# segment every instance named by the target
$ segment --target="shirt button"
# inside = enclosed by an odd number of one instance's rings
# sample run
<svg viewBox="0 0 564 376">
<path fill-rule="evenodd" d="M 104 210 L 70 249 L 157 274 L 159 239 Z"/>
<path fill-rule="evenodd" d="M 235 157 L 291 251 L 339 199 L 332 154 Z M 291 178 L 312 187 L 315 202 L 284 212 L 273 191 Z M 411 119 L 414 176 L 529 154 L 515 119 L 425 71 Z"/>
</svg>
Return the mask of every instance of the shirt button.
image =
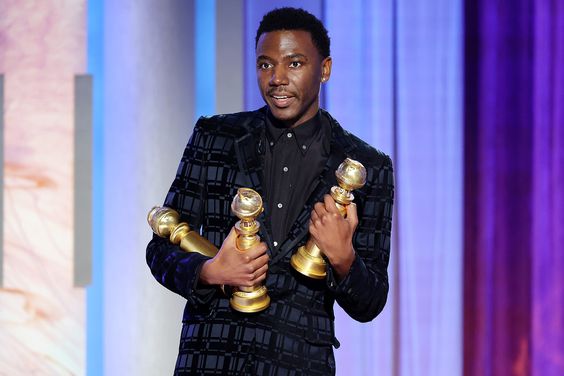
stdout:
<svg viewBox="0 0 564 376">
<path fill-rule="evenodd" d="M 273 146 L 274 144 L 274 142 L 270 142 L 270 146 Z"/>
<path fill-rule="evenodd" d="M 287 137 L 290 138 L 292 137 L 292 133 L 288 132 L 290 133 L 287 133 Z"/>
<path fill-rule="evenodd" d="M 283 171 L 286 172 L 288 171 L 288 167 L 284 166 L 286 167 L 283 167 Z"/>
<path fill-rule="evenodd" d="M 306 150 L 307 148 L 307 146 L 306 145 L 302 145 L 302 149 Z"/>
<path fill-rule="evenodd" d="M 279 244 L 278 243 L 277 241 L 274 241 L 273 244 L 275 247 Z"/>
<path fill-rule="evenodd" d="M 282 208 L 283 206 L 283 204 L 282 203 L 278 203 L 277 206 L 278 208 Z"/>
</svg>

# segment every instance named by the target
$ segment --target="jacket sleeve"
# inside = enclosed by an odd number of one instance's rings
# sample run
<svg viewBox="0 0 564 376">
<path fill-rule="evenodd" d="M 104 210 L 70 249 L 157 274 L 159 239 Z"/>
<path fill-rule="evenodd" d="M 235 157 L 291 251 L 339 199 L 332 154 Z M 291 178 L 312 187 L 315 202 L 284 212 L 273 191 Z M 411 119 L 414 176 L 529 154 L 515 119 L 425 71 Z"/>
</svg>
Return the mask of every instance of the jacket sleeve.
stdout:
<svg viewBox="0 0 564 376">
<path fill-rule="evenodd" d="M 165 287 L 187 299 L 188 305 L 191 310 L 197 310 L 210 302 L 217 290 L 214 286 L 199 286 L 199 274 L 203 263 L 210 258 L 197 253 L 189 253 L 184 251 L 177 245 L 172 244 L 169 240 L 154 235 L 146 250 L 146 260 L 155 279 Z M 188 223 L 193 230 L 198 231 L 202 224 L 202 218 L 204 210 L 206 167 L 205 159 L 206 155 L 206 137 L 201 127 L 201 121 L 198 121 L 183 154 L 174 180 L 163 205 L 175 209 L 180 215 L 180 221 Z"/>
<path fill-rule="evenodd" d="M 353 237 L 353 245 L 356 255 L 348 274 L 338 283 L 331 267 L 328 268 L 327 287 L 333 293 L 338 304 L 354 319 L 361 322 L 368 322 L 375 318 L 382 310 L 386 302 L 389 287 L 387 269 L 390 251 L 392 215 L 394 188 L 392 163 L 389 157 L 385 156 L 381 165 L 374 168 L 374 177 L 368 176 L 373 181 L 361 207 L 359 206 L 359 223 Z"/>
</svg>

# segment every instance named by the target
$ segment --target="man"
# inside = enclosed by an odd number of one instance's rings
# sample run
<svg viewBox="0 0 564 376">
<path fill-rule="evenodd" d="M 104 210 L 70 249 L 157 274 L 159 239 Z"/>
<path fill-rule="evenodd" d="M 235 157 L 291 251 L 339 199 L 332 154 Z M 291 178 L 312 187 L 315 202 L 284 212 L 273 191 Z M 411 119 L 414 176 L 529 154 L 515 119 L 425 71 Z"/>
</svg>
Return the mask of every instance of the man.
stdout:
<svg viewBox="0 0 564 376">
<path fill-rule="evenodd" d="M 264 15 L 256 35 L 256 60 L 258 84 L 266 106 L 260 110 L 199 119 L 184 153 L 175 179 L 164 204 L 174 208 L 188 224 L 221 249 L 213 259 L 194 253 L 186 253 L 165 239 L 154 236 L 147 248 L 147 261 L 155 278 L 166 287 L 187 299 L 175 374 L 276 375 L 332 375 L 335 371 L 333 348 L 339 345 L 334 335 L 333 304 L 335 300 L 353 319 L 363 322 L 372 320 L 384 307 L 388 290 L 387 267 L 389 255 L 393 190 L 392 164 L 389 158 L 347 132 L 326 112 L 319 108 L 320 85 L 329 79 L 332 65 L 327 32 L 319 20 L 301 9 L 281 8 Z M 236 233 L 231 229 L 237 219 L 230 213 L 230 204 L 239 187 L 253 188 L 264 198 L 265 211 L 259 218 L 261 243 L 244 252 L 237 251 L 235 244 Z M 348 206 L 346 219 L 340 215 L 331 196 L 327 194 L 336 183 L 335 170 L 346 157 L 360 161 L 367 168 L 367 184 L 355 192 L 355 203 Z M 251 314 L 234 311 L 218 286 L 251 286 L 265 282 L 272 303 L 265 311 Z M 309 235 L 322 250 L 328 263 L 326 280 L 315 280 L 302 276 L 291 268 L 289 261 L 293 252 L 307 241 Z"/>
</svg>

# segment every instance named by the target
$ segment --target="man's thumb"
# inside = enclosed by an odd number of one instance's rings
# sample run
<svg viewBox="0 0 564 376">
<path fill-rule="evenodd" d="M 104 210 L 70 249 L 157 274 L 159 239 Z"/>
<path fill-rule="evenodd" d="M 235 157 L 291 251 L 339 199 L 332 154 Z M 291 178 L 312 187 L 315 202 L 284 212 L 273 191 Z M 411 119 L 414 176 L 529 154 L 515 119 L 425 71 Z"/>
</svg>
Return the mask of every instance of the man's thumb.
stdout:
<svg viewBox="0 0 564 376">
<path fill-rule="evenodd" d="M 236 243 L 237 233 L 235 229 L 235 227 L 232 227 L 228 235 L 223 242 L 222 248 L 223 246 L 224 245 L 231 245 L 235 246 Z"/>
</svg>

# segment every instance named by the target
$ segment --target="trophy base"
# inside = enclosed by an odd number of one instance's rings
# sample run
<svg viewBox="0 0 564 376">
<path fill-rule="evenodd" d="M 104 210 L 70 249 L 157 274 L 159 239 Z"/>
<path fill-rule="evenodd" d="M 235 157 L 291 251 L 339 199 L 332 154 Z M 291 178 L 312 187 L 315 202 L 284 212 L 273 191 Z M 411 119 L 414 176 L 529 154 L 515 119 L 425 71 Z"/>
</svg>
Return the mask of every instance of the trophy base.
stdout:
<svg viewBox="0 0 564 376">
<path fill-rule="evenodd" d="M 265 286 L 259 286 L 250 291 L 243 291 L 239 289 L 235 289 L 232 296 L 230 300 L 230 306 L 235 310 L 240 312 L 249 313 L 259 312 L 269 307 L 270 302 L 270 298 L 267 294 L 267 290 Z"/>
<path fill-rule="evenodd" d="M 322 256 L 313 256 L 306 251 L 306 245 L 298 248 L 297 252 L 291 257 L 290 263 L 293 268 L 300 273 L 307 277 L 315 279 L 324 279 L 326 276 L 326 263 Z"/>
</svg>

